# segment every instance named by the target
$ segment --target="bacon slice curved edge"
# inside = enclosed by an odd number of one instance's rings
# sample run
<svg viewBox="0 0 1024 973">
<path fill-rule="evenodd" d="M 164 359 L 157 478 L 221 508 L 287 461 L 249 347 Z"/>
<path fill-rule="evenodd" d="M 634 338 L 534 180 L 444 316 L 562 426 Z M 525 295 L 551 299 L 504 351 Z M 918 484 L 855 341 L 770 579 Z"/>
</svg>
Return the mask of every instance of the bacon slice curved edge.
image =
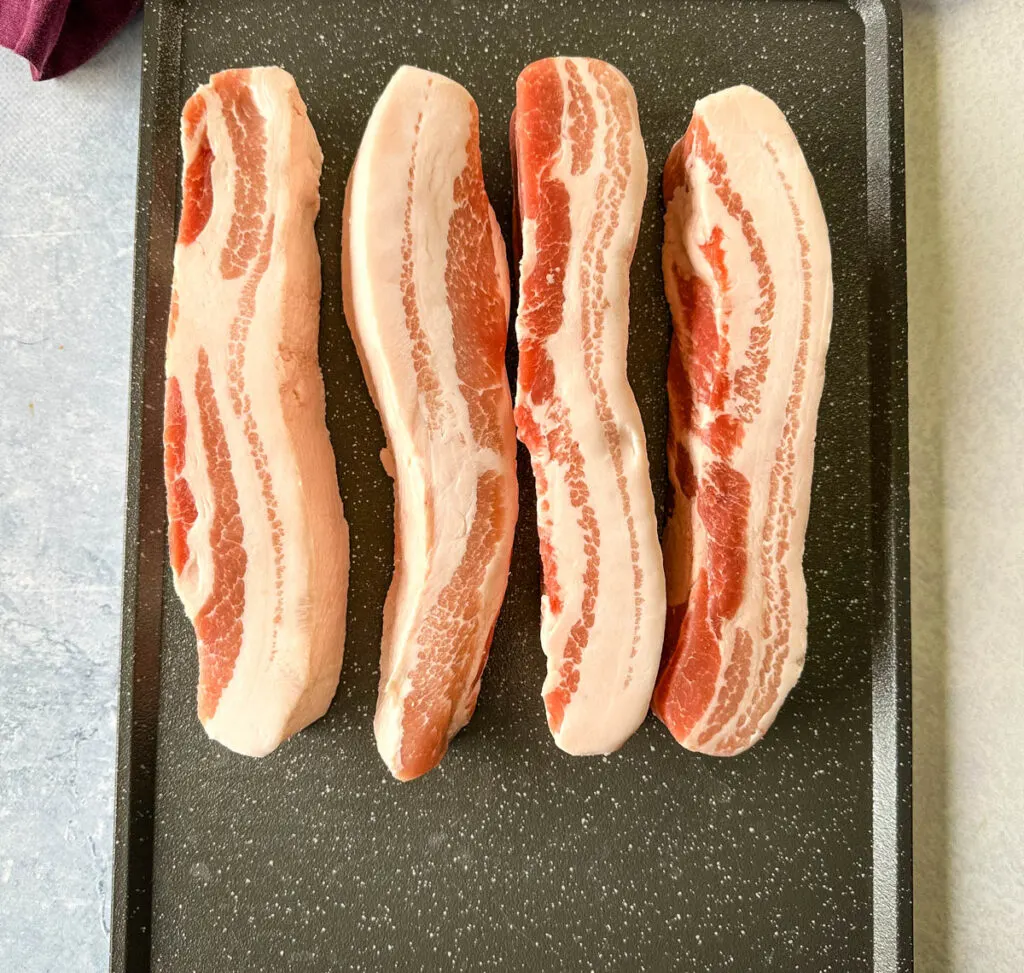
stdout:
<svg viewBox="0 0 1024 973">
<path fill-rule="evenodd" d="M 689 749 L 722 756 L 742 752 L 763 737 L 802 670 L 806 647 L 807 604 L 802 559 L 809 506 L 816 419 L 823 383 L 832 312 L 831 261 L 827 227 L 811 173 L 784 115 L 768 97 L 741 85 L 699 100 L 686 134 L 671 151 L 664 170 L 665 228 L 662 268 L 674 325 L 668 376 L 670 407 L 668 455 L 673 504 L 663 541 L 668 597 L 665 656 L 652 707 L 678 741 Z"/>
<path fill-rule="evenodd" d="M 217 73 L 188 100 L 182 115 L 183 196 L 166 351 L 165 457 L 170 557 L 175 587 L 196 630 L 199 660 L 198 715 L 208 734 L 234 751 L 262 756 L 325 712 L 336 690 L 343 653 L 348 572 L 348 536 L 325 418 L 324 389 L 317 359 L 321 266 L 313 229 L 319 206 L 320 149 L 292 77 L 275 67 Z"/>
<path fill-rule="evenodd" d="M 462 87 L 443 76 L 404 66 L 394 75 L 371 115 L 347 186 L 342 260 L 345 312 L 388 440 L 385 463 L 395 481 L 395 569 L 384 612 L 379 693 L 374 727 L 378 750 L 392 773 L 402 781 L 418 777 L 439 764 L 452 737 L 471 719 L 506 585 L 518 507 L 512 408 L 504 357 L 509 313 L 509 282 L 505 247 L 485 191 L 479 145 L 479 124 L 476 103 Z"/>
<path fill-rule="evenodd" d="M 537 490 L 537 518 L 544 577 L 541 641 L 549 663 L 543 693 L 549 727 L 559 748 L 575 755 L 607 753 L 620 747 L 645 718 L 658 667 L 665 619 L 664 581 L 642 421 L 626 375 L 629 276 L 647 184 L 647 164 L 633 90 L 621 72 L 601 61 L 583 58 L 552 58 L 533 63 L 519 75 L 511 135 L 522 246 L 518 319 L 519 367 L 515 417 L 519 437 L 530 451 Z"/>
</svg>

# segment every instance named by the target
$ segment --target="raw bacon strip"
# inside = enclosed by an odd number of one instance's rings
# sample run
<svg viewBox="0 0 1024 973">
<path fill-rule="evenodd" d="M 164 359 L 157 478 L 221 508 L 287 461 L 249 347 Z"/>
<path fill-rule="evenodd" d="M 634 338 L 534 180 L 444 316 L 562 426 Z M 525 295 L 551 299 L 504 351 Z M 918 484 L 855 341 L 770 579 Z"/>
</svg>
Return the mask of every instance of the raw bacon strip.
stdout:
<svg viewBox="0 0 1024 973">
<path fill-rule="evenodd" d="M 393 77 L 372 113 L 347 186 L 343 248 L 343 282 L 346 316 L 387 435 L 386 465 L 395 479 L 395 572 L 385 607 L 375 734 L 379 752 L 392 773 L 402 781 L 420 776 L 439 764 L 452 737 L 470 720 L 506 586 L 518 505 L 511 400 L 504 360 L 509 309 L 509 279 L 504 244 L 484 189 L 476 103 L 462 87 L 443 76 L 404 66 Z"/>
<path fill-rule="evenodd" d="M 775 103 L 748 87 L 733 87 L 697 102 L 687 133 L 672 149 L 664 170 L 665 226 L 663 271 L 674 324 L 668 376 L 670 407 L 668 458 L 674 505 L 663 537 L 669 612 L 663 666 L 652 708 L 685 748 L 729 756 L 746 750 L 765 733 L 802 669 L 806 646 L 807 604 L 801 563 L 809 503 L 817 409 L 821 395 L 832 314 L 832 278 L 827 228 L 814 183 L 793 133 Z"/>
<path fill-rule="evenodd" d="M 519 77 L 512 127 L 512 147 L 522 244 L 517 332 L 520 353 L 515 417 L 519 436 L 531 453 L 538 498 L 538 526 L 544 574 L 541 640 L 549 665 L 543 693 L 549 726 L 558 746 L 572 754 L 598 754 L 617 750 L 644 720 L 658 668 L 665 617 L 664 582 L 642 422 L 626 376 L 629 276 L 646 189 L 647 165 L 633 90 L 623 75 L 605 62 L 582 58 L 553 58 L 532 63 Z"/>
<path fill-rule="evenodd" d="M 276 67 L 218 73 L 187 102 L 182 116 L 183 196 L 166 351 L 165 458 L 171 564 L 175 587 L 196 630 L 199 659 L 198 715 L 209 735 L 234 751 L 261 756 L 325 712 L 337 687 L 343 651 L 348 570 L 348 536 L 325 419 L 324 389 L 317 361 L 321 267 L 313 229 L 319 206 L 320 149 L 292 77 Z"/>
</svg>

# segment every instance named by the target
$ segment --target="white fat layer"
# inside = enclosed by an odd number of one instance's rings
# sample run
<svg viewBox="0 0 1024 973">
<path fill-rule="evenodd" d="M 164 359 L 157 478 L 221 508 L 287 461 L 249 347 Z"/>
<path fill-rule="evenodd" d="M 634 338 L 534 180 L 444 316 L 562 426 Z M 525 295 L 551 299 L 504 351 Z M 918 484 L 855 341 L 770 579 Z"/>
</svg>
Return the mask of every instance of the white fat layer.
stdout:
<svg viewBox="0 0 1024 973">
<path fill-rule="evenodd" d="M 220 274 L 220 252 L 227 238 L 233 209 L 234 183 L 239 174 L 220 100 L 211 87 L 205 89 L 208 134 L 213 153 L 213 210 L 196 243 L 175 248 L 175 279 L 178 285 L 179 323 L 167 349 L 167 374 L 179 377 L 187 420 L 185 476 L 196 499 L 198 517 L 188 537 L 191 558 L 177 587 L 191 618 L 210 595 L 213 570 L 209 534 L 214 508 L 194 384 L 200 346 L 207 351 L 219 416 L 224 429 L 243 526 L 243 544 L 247 559 L 242 649 L 206 731 L 235 751 L 258 756 L 270 752 L 289 734 L 322 714 L 336 685 L 343 644 L 347 538 L 325 429 L 307 430 L 308 415 L 296 405 L 294 434 L 282 407 L 282 345 L 307 350 L 318 326 L 317 281 L 305 282 L 305 307 L 282 309 L 288 261 L 303 261 L 303 272 L 318 274 L 319 264 L 310 232 L 316 205 L 320 155 L 312 129 L 293 107 L 291 78 L 277 69 L 255 69 L 249 83 L 267 126 L 268 211 L 276 219 L 270 261 L 255 296 L 255 312 L 248 328 L 243 376 L 253 420 L 263 447 L 281 525 L 283 592 L 280 621 L 275 623 L 274 546 L 262 486 L 243 419 L 235 415 L 229 384 L 229 334 L 242 301 L 248 273 L 230 281 Z M 293 382 L 296 400 L 322 401 L 322 389 L 315 369 L 304 368 Z M 302 448 L 319 456 L 325 443 L 324 470 L 301 466 L 292 436 L 322 437 L 325 442 Z M 322 427 L 322 412 L 313 417 Z"/>
<path fill-rule="evenodd" d="M 717 696 L 734 649 L 737 628 L 743 628 L 754 638 L 754 672 L 758 672 L 775 630 L 764 639 L 762 615 L 766 590 L 761 565 L 763 531 L 768 511 L 771 470 L 784 430 L 802 324 L 804 278 L 798 232 L 782 178 L 789 182 L 809 242 L 811 318 L 792 499 L 796 514 L 786 539 L 790 546 L 782 561 L 790 591 L 790 635 L 779 690 L 753 739 L 767 729 L 800 674 L 806 647 L 807 606 L 802 561 L 809 504 L 816 417 L 823 383 L 832 312 L 831 258 L 826 224 L 814 183 L 798 144 L 781 111 L 768 98 L 747 87 L 735 87 L 698 101 L 694 114 L 703 117 L 713 142 L 726 159 L 733 188 L 740 192 L 763 244 L 775 286 L 775 309 L 770 322 L 769 369 L 761 390 L 760 409 L 731 462 L 752 484 L 747 536 L 749 557 L 743 601 L 735 616 L 723 626 Z M 692 207 L 684 229 L 684 248 L 696 274 L 709 282 L 716 297 L 716 315 L 729 314 L 730 376 L 744 363 L 760 295 L 758 273 L 740 223 L 728 214 L 701 160 L 692 159 L 688 173 Z M 724 297 L 715 287 L 711 268 L 701 249 L 716 224 L 724 229 L 723 247 L 730 285 Z M 753 702 L 759 680 L 749 678 L 738 714 L 705 747 L 728 738 Z M 694 539 L 693 577 L 703 563 L 707 535 L 695 509 L 690 513 Z M 694 472 L 699 478 L 715 457 L 708 447 L 693 443 Z M 689 741 L 696 744 L 714 709 L 713 704 L 690 734 Z M 771 536 L 771 551 L 781 538 Z"/>
<path fill-rule="evenodd" d="M 501 468 L 497 454 L 475 447 L 468 408 L 460 392 L 445 274 L 448 230 L 455 209 L 454 182 L 466 166 L 473 102 L 464 88 L 444 77 L 404 66 L 394 75 L 369 120 L 352 174 L 349 214 L 351 293 L 360 345 L 369 371 L 396 468 L 401 515 L 402 571 L 395 574 L 401 587 L 389 596 L 396 611 L 389 645 L 383 646 L 381 685 L 375 724 L 378 749 L 390 768 L 400 767 L 403 702 L 411 686 L 410 675 L 419 660 L 418 629 L 463 559 L 475 515 L 477 479 L 485 470 Z M 438 429 L 428 428 L 428 403 L 418 388 L 402 290 L 402 244 L 414 139 L 416 138 L 411 223 L 416 309 L 430 349 L 429 360 L 438 380 L 443 419 Z M 507 286 L 507 267 L 499 266 L 499 274 Z M 484 586 L 494 586 L 489 575 Z"/>
<path fill-rule="evenodd" d="M 607 753 L 618 748 L 645 719 L 660 657 L 665 617 L 664 581 L 642 421 L 625 373 L 628 333 L 628 274 L 646 190 L 647 165 L 634 104 L 629 184 L 618 214 L 618 229 L 604 256 L 608 266 L 604 280 L 606 307 L 601 376 L 619 432 L 628 493 L 640 555 L 643 609 L 636 655 L 632 655 L 634 627 L 634 579 L 628 529 L 609 446 L 587 378 L 582 347 L 582 294 L 579 281 L 588 231 L 597 215 L 597 182 L 608 169 L 603 148 L 608 119 L 601 106 L 598 85 L 584 58 L 574 60 L 598 110 L 591 168 L 577 176 L 571 173 L 571 154 L 567 148 L 552 173 L 569 188 L 571 235 L 565 284 L 562 328 L 548 340 L 547 350 L 554 362 L 556 395 L 568 410 L 572 433 L 582 453 L 585 476 L 600 533 L 600 570 L 594 622 L 579 670 L 579 686 L 566 707 L 556 743 L 573 754 Z M 563 474 L 549 475 L 549 520 L 564 610 L 553 616 L 546 595 L 542 602 L 542 644 L 549 660 L 544 694 L 558 687 L 569 632 L 581 613 L 585 564 L 584 535 Z M 524 220 L 522 276 L 526 278 L 536 261 L 535 225 Z M 560 66 L 566 103 L 569 97 L 564 62 Z M 543 429 L 546 406 L 539 406 L 537 418 Z M 563 116 L 563 137 L 568 145 L 568 118 Z"/>
</svg>

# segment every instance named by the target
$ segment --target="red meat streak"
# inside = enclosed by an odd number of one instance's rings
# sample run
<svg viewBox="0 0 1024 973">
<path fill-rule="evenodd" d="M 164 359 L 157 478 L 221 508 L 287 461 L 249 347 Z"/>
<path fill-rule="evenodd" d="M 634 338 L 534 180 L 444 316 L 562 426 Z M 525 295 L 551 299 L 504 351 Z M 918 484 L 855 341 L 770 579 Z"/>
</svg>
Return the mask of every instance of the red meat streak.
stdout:
<svg viewBox="0 0 1024 973">
<path fill-rule="evenodd" d="M 171 566 L 176 575 L 180 575 L 189 557 L 187 536 L 197 517 L 197 510 L 194 497 L 187 481 L 183 476 L 187 427 L 180 386 L 177 378 L 172 376 L 167 381 L 165 397 L 164 450 L 165 481 L 167 485 L 169 532 L 169 553 Z"/>
<path fill-rule="evenodd" d="M 629 184 L 632 117 L 626 93 L 616 86 L 618 73 L 603 63 L 594 63 L 590 69 L 599 84 L 598 93 L 606 124 L 604 152 L 606 170 L 599 178 L 595 211 L 583 252 L 580 274 L 580 288 L 582 299 L 582 342 L 586 374 L 613 466 L 629 539 L 633 584 L 634 613 L 631 658 L 635 656 L 639 643 L 644 604 L 642 596 L 643 572 L 640 563 L 640 548 L 632 512 L 619 428 L 601 372 L 604 355 L 604 320 L 608 304 L 604 289 L 606 265 L 605 255 L 611 247 L 618 224 L 618 216 Z M 587 135 L 592 141 L 597 122 L 590 97 L 573 62 L 565 62 L 574 103 L 579 98 L 584 99 L 588 125 Z M 624 683 L 628 687 L 632 676 L 631 664 Z M 591 161 L 588 157 L 581 170 L 588 168 Z"/>
<path fill-rule="evenodd" d="M 411 352 L 419 393 L 423 398 L 426 408 L 426 419 L 428 430 L 432 433 L 439 431 L 444 421 L 451 417 L 451 408 L 444 398 L 441 382 L 432 365 L 429 339 L 420 321 L 414 272 L 414 245 L 412 223 L 412 216 L 418 145 L 423 115 L 421 111 L 415 124 L 407 184 L 407 194 L 404 213 L 403 239 L 401 246 L 402 265 L 400 282 L 406 326 L 411 342 Z M 432 79 L 427 79 L 427 87 L 432 86 Z"/>
<path fill-rule="evenodd" d="M 200 93 L 196 93 L 188 100 L 183 111 L 183 123 L 186 141 L 190 143 L 198 136 L 199 143 L 186 169 L 184 180 L 182 213 L 179 229 L 178 244 L 188 245 L 195 241 L 206 225 L 212 211 L 213 198 L 212 177 L 212 165 L 214 158 L 209 141 L 206 126 L 206 101 Z"/>
<path fill-rule="evenodd" d="M 586 108 L 579 96 L 573 98 L 576 107 L 566 108 L 558 69 L 552 61 L 542 61 L 521 76 L 517 88 L 516 129 L 519 207 L 523 219 L 535 222 L 535 262 L 532 272 L 521 281 L 521 298 L 518 384 L 521 390 L 515 413 L 518 437 L 530 450 L 539 501 L 539 529 L 545 588 L 552 613 L 563 609 L 558 571 L 551 542 L 549 488 L 546 469 L 551 464 L 561 467 L 583 536 L 585 560 L 580 613 L 567 638 L 556 687 L 544 696 L 549 725 L 554 732 L 560 731 L 566 708 L 579 685 L 579 669 L 594 621 L 598 594 L 600 532 L 583 470 L 583 458 L 572 429 L 568 409 L 555 392 L 554 365 L 545 344 L 563 325 L 564 284 L 571 235 L 569 194 L 565 184 L 551 173 L 561 153 L 563 112 L 569 111 L 573 166 L 581 166 L 591 150 L 592 126 L 581 121 Z M 534 416 L 541 408 L 545 412 L 543 429 Z"/>
<path fill-rule="evenodd" d="M 563 609 L 551 536 L 552 527 L 550 502 L 547 498 L 548 483 L 545 471 L 538 465 L 534 463 L 535 488 L 539 503 L 537 527 L 544 585 L 550 611 L 557 616 Z M 513 189 L 512 198 L 512 217 L 513 263 L 514 271 L 518 275 L 522 254 L 522 232 L 518 158 L 517 153 L 517 113 L 514 107 L 510 117 L 510 151 Z M 533 439 L 539 441 L 540 433 L 538 428 Z M 519 412 L 516 416 L 517 430 L 519 429 Z M 526 420 L 532 423 L 532 415 L 527 415 Z"/>
<path fill-rule="evenodd" d="M 768 641 L 758 674 L 757 686 L 749 709 L 740 716 L 733 734 L 723 744 L 724 749 L 738 751 L 748 746 L 758 730 L 759 724 L 777 700 L 783 670 L 790 650 L 791 623 L 789 610 L 792 599 L 784 560 L 790 546 L 789 538 L 796 512 L 793 500 L 796 442 L 800 429 L 800 413 L 805 385 L 811 322 L 812 285 L 809 242 L 804 229 L 805 223 L 790 185 L 781 169 L 776 152 L 770 144 L 765 145 L 775 164 L 777 174 L 787 196 L 801 253 L 802 304 L 800 333 L 782 438 L 777 448 L 770 481 L 768 510 L 762 534 L 761 553 L 761 569 L 765 585 L 765 595 L 762 619 L 762 636 Z"/>
<path fill-rule="evenodd" d="M 172 570 L 179 576 L 190 555 L 187 536 L 197 516 L 194 496 L 183 474 L 187 425 L 179 381 L 174 377 L 170 377 L 165 390 L 164 461 L 168 501 L 169 553 Z M 206 131 L 206 106 L 202 95 L 196 94 L 189 99 L 183 110 L 183 123 L 187 141 L 193 141 L 201 127 L 200 143 L 185 172 L 182 213 L 179 229 L 178 243 L 187 244 L 193 243 L 207 223 L 212 209 L 212 191 L 211 170 L 213 157 Z M 179 315 L 178 293 L 172 288 L 168 325 L 168 339 L 174 336 Z"/>
<path fill-rule="evenodd" d="M 418 627 L 418 661 L 409 676 L 411 687 L 403 703 L 400 779 L 416 778 L 438 764 L 447 748 L 456 710 L 468 704 L 471 711 L 495 628 L 484 631 L 482 586 L 509 517 L 507 488 L 499 471 L 486 471 L 477 478 L 475 514 L 461 562 Z M 475 447 L 509 454 L 499 418 L 503 404 L 504 358 L 507 324 L 504 299 L 495 276 L 497 263 L 479 150 L 478 117 L 474 106 L 466 146 L 467 164 L 453 184 L 454 211 L 448 229 L 445 277 L 460 393 L 466 401 Z M 413 345 L 418 387 L 427 405 L 427 426 L 436 429 L 451 405 L 442 398 L 441 384 L 435 370 L 428 337 L 420 325 L 413 281 L 411 211 L 416 175 L 416 140 L 409 171 L 402 278 L 407 330 Z"/>
<path fill-rule="evenodd" d="M 234 414 L 242 423 L 252 461 L 259 479 L 274 555 L 274 610 L 270 659 L 276 650 L 276 634 L 283 617 L 284 585 L 284 562 L 283 529 L 265 448 L 253 417 L 251 398 L 245 383 L 245 361 L 250 327 L 255 314 L 256 292 L 269 265 L 274 233 L 274 216 L 267 217 L 268 195 L 265 121 L 255 104 L 250 87 L 235 73 L 215 75 L 214 88 L 220 96 L 239 176 L 235 189 L 235 202 L 228 239 L 220 257 L 222 274 L 228 278 L 247 273 L 237 312 L 230 326 L 228 351 L 228 388 Z"/>
<path fill-rule="evenodd" d="M 243 285 L 237 313 L 230 326 L 228 349 L 228 389 L 234 415 L 242 421 L 251 459 L 259 478 L 274 551 L 275 637 L 283 606 L 283 533 L 265 450 L 254 420 L 244 378 L 245 352 L 249 329 L 255 313 L 256 291 L 269 263 L 273 236 L 273 217 L 266 219 L 267 199 L 265 122 L 255 105 L 246 70 L 218 73 L 211 83 L 221 102 L 235 162 L 234 200 L 228 238 L 220 254 L 220 272 L 225 279 L 236 279 L 248 273 Z M 223 690 L 231 679 L 241 646 L 246 558 L 236 487 L 206 349 L 200 347 L 195 389 L 213 504 L 209 540 L 212 558 L 211 592 L 195 619 L 200 664 L 199 715 L 203 721 L 213 718 Z M 202 126 L 202 145 L 186 173 L 179 244 L 193 243 L 209 218 L 213 202 L 210 168 L 213 158 L 206 135 L 205 100 L 198 94 L 187 103 L 183 118 L 187 138 L 193 138 Z M 174 378 L 168 383 L 166 431 L 172 448 L 168 476 L 172 568 L 178 551 L 179 573 L 187 557 L 187 546 L 175 540 L 188 518 L 173 515 L 189 508 L 174 500 L 192 492 L 180 477 L 176 452 L 179 441 L 183 460 L 184 412 L 178 423 L 175 410 L 181 406 L 180 390 Z M 177 318 L 177 301 L 172 299 L 171 335 Z"/>
<path fill-rule="evenodd" d="M 174 336 L 180 312 L 179 301 L 176 288 L 172 287 L 171 301 L 170 305 L 167 334 L 168 340 Z"/>
<path fill-rule="evenodd" d="M 679 536 L 676 546 L 681 549 L 666 550 L 665 565 L 668 579 L 672 580 L 674 571 L 689 582 L 691 531 L 688 516 L 688 503 L 696 496 L 697 484 L 689 453 L 681 433 L 687 426 L 692 406 L 690 385 L 685 376 L 683 336 L 677 333 L 670 344 L 667 379 L 669 408 L 668 470 L 671 487 L 667 500 L 666 517 Z M 665 646 L 675 647 L 679 640 L 686 603 L 667 604 Z M 667 652 L 662 656 L 661 670 L 667 665 L 671 655 Z M 670 536 L 666 528 L 666 539 Z"/>
<path fill-rule="evenodd" d="M 769 363 L 767 351 L 775 302 L 775 287 L 763 244 L 749 211 L 729 181 L 725 159 L 711 140 L 704 120 L 693 118 L 680 149 L 674 149 L 665 168 L 664 189 L 667 204 L 679 190 L 686 192 L 686 161 L 694 155 L 707 165 L 710 183 L 731 217 L 739 224 L 759 276 L 760 298 L 744 362 L 728 380 L 729 276 L 722 247 L 725 232 L 717 225 L 701 249 L 712 270 L 716 288 L 722 297 L 723 313 L 717 320 L 711 288 L 686 265 L 672 268 L 683 314 L 675 330 L 668 377 L 670 400 L 669 461 L 676 503 L 694 501 L 708 538 L 704 562 L 685 605 L 669 605 L 664 663 L 654 695 L 653 707 L 679 740 L 685 738 L 713 704 L 721 661 L 720 644 L 723 626 L 740 608 L 746 577 L 750 483 L 727 463 L 743 438 L 744 428 L 760 413 L 760 396 Z M 753 637 L 739 627 L 714 709 L 697 743 L 706 744 L 736 715 L 752 672 Z M 686 445 L 689 434 L 696 432 L 720 460 L 712 462 L 697 483 Z M 697 402 L 718 413 L 708 425 L 699 428 Z M 689 564 L 669 563 L 665 571 L 690 570 Z M 737 414 L 725 413 L 727 405 Z"/>
<path fill-rule="evenodd" d="M 209 537 L 213 560 L 213 573 L 210 594 L 195 618 L 195 628 L 200 649 L 199 666 L 198 709 L 200 720 L 205 721 L 213 717 L 223 689 L 231 677 L 242 642 L 242 613 L 245 597 L 245 575 L 247 559 L 243 543 L 243 526 L 225 433 L 218 406 L 207 351 L 199 347 L 195 386 L 208 478 L 213 501 Z"/>
</svg>

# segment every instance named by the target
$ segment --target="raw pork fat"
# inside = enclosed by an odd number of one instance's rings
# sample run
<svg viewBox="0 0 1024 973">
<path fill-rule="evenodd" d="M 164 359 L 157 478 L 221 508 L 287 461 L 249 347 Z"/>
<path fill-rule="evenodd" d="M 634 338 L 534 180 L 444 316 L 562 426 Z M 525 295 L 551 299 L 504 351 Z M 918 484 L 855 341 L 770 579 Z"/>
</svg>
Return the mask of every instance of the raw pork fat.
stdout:
<svg viewBox="0 0 1024 973">
<path fill-rule="evenodd" d="M 509 308 L 508 268 L 504 245 L 485 192 L 480 155 L 478 113 L 473 99 L 460 85 L 440 75 L 402 66 L 387 86 L 369 120 L 347 187 L 343 247 L 343 282 L 346 316 L 387 436 L 386 464 L 395 481 L 395 571 L 385 604 L 379 694 L 374 726 L 378 750 L 392 773 L 404 781 L 436 767 L 453 736 L 471 719 L 505 589 L 518 508 L 511 399 L 504 360 Z"/>
<path fill-rule="evenodd" d="M 544 575 L 541 639 L 549 666 L 542 693 L 550 729 L 558 746 L 573 755 L 600 754 L 616 750 L 645 719 L 658 667 L 665 619 L 664 580 L 641 416 L 626 377 L 629 276 L 646 190 L 647 166 L 634 93 L 625 76 L 604 62 L 585 58 L 551 58 L 531 64 L 520 74 L 511 133 L 518 218 L 521 222 L 520 300 L 516 327 L 520 354 L 515 416 L 519 437 L 530 451 L 537 490 L 537 516 Z"/>
<path fill-rule="evenodd" d="M 276 67 L 218 73 L 188 100 L 182 115 L 183 195 L 166 350 L 165 455 L 170 557 L 175 587 L 196 630 L 199 660 L 198 715 L 209 736 L 238 752 L 260 757 L 325 712 L 336 690 L 343 653 L 348 572 L 348 537 L 325 418 L 324 390 L 317 359 L 321 268 L 313 228 L 319 205 L 320 149 L 292 77 Z"/>
<path fill-rule="evenodd" d="M 774 102 L 748 87 L 734 87 L 698 101 L 686 134 L 673 149 L 664 168 L 665 226 L 663 271 L 675 329 L 668 374 L 670 409 L 668 455 L 673 505 L 664 536 L 668 615 L 663 669 L 652 707 L 683 746 L 710 754 L 731 755 L 745 750 L 763 736 L 802 670 L 806 646 L 807 605 L 802 560 L 809 505 L 816 417 L 822 389 L 832 313 L 831 261 L 827 229 L 815 186 L 793 132 Z"/>
</svg>

